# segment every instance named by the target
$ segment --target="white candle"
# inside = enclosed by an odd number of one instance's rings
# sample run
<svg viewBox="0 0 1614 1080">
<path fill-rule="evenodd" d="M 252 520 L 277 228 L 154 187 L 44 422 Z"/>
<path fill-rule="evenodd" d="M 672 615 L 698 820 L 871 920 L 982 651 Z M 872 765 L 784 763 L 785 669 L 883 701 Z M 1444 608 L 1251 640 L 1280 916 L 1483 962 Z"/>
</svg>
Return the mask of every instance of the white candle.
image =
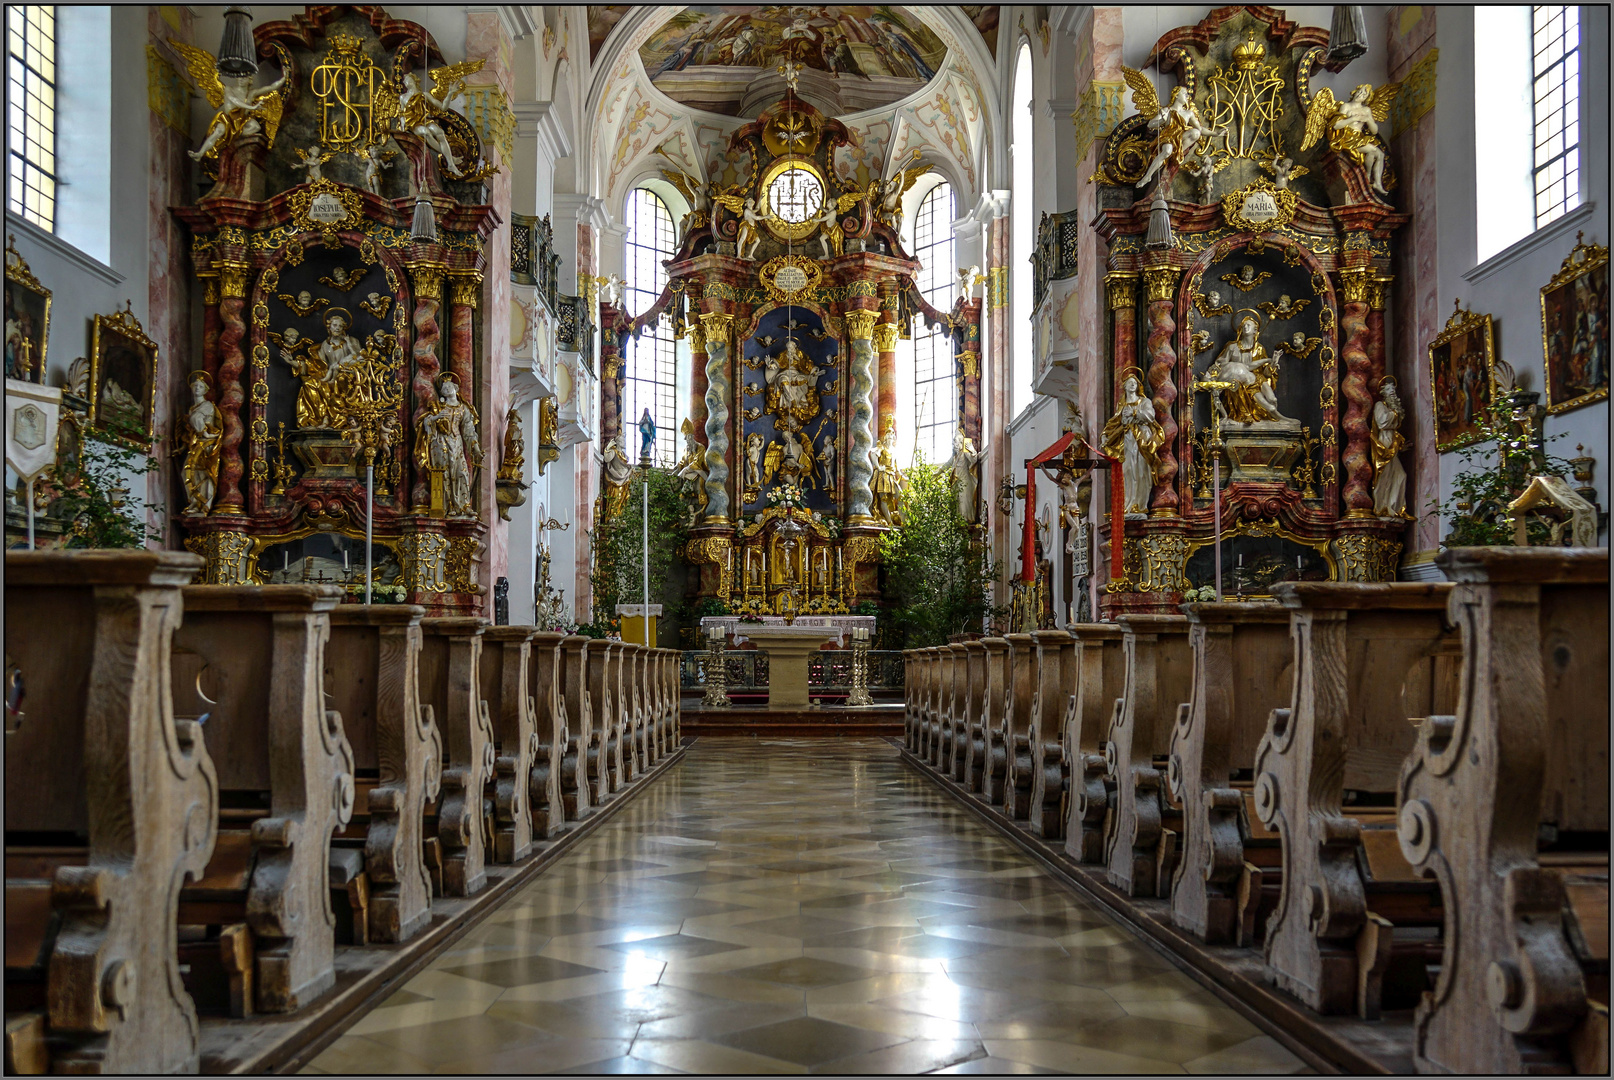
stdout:
<svg viewBox="0 0 1614 1080">
<path fill-rule="evenodd" d="M 344 572 L 350 570 L 349 561 L 349 551 L 344 548 L 343 555 Z"/>
<path fill-rule="evenodd" d="M 283 549 L 283 572 L 289 570 L 289 550 Z"/>
</svg>

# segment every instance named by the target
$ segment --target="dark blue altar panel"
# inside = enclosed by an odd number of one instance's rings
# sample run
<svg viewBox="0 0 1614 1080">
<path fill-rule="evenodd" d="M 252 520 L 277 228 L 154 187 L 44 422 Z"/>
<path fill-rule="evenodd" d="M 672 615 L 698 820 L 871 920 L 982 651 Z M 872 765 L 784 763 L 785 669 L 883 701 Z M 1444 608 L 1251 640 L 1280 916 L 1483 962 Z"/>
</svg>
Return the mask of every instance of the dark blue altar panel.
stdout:
<svg viewBox="0 0 1614 1080">
<path fill-rule="evenodd" d="M 826 443 L 834 446 L 835 499 L 829 496 L 822 475 L 804 491 L 808 508 L 839 519 L 845 488 L 845 445 L 839 436 L 840 404 L 845 390 L 838 339 L 825 329 L 823 318 L 816 311 L 798 306 L 774 308 L 761 316 L 755 333 L 745 341 L 736 375 L 741 410 L 740 435 L 737 441 L 736 465 L 740 474 L 742 496 L 753 493 L 744 484 L 747 477 L 747 441 L 753 433 L 762 435 L 768 445 L 781 440 L 774 417 L 766 413 L 765 357 L 782 353 L 786 338 L 793 336 L 800 350 L 812 360 L 818 372 L 815 384 L 821 400 L 818 415 L 803 426 L 803 436 L 811 440 L 815 457 L 821 461 Z M 776 475 L 772 485 L 765 484 L 755 489 L 756 498 L 743 502 L 743 513 L 747 518 L 768 508 L 766 491 L 780 482 Z"/>
</svg>

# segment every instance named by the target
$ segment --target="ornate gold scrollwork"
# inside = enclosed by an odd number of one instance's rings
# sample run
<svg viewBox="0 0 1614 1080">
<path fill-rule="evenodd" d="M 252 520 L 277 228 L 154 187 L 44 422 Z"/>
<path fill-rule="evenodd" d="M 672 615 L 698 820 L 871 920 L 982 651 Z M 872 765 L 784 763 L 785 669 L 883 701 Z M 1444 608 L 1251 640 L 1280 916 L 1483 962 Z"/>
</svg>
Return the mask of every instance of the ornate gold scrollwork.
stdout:
<svg viewBox="0 0 1614 1080">
<path fill-rule="evenodd" d="M 900 334 L 900 328 L 897 323 L 881 322 L 876 325 L 873 333 L 876 351 L 882 353 L 894 351 Z"/>
<path fill-rule="evenodd" d="M 1105 283 L 1108 305 L 1111 310 L 1124 310 L 1136 306 L 1137 275 L 1129 272 L 1113 271 L 1105 275 Z"/>
<path fill-rule="evenodd" d="M 479 270 L 466 273 L 455 273 L 451 275 L 452 293 L 452 305 L 474 308 L 479 306 L 483 276 Z"/>
<path fill-rule="evenodd" d="M 1165 533 L 1149 533 L 1140 538 L 1138 543 L 1141 556 L 1141 570 L 1136 583 L 1136 590 L 1142 592 L 1179 592 L 1186 588 L 1184 570 L 1189 552 L 1187 539 L 1181 535 Z"/>
<path fill-rule="evenodd" d="M 1349 267 L 1338 270 L 1341 283 L 1341 294 L 1346 303 L 1366 303 L 1369 299 L 1369 290 L 1374 272 L 1371 267 Z"/>
<path fill-rule="evenodd" d="M 202 584 L 217 585 L 255 584 L 257 573 L 257 552 L 252 538 L 240 532 L 218 530 L 186 538 L 184 542 L 187 549 L 206 558 L 206 565 L 202 573 Z"/>
<path fill-rule="evenodd" d="M 1222 199 L 1223 217 L 1228 226 L 1238 230 L 1259 233 L 1288 226 L 1293 221 L 1298 203 L 1297 196 L 1286 188 L 1277 188 L 1267 180 L 1259 180 L 1227 194 Z"/>
<path fill-rule="evenodd" d="M 408 268 L 414 292 L 417 298 L 435 299 L 440 300 L 442 295 L 442 287 L 446 268 L 440 264 L 430 263 L 409 263 Z"/>
<path fill-rule="evenodd" d="M 1351 534 L 1336 538 L 1333 542 L 1339 574 L 1339 580 L 1351 582 L 1395 581 L 1399 557 L 1403 547 L 1402 542 L 1368 534 Z"/>
<path fill-rule="evenodd" d="M 1173 300 L 1180 272 L 1177 268 L 1169 266 L 1145 268 L 1143 272 L 1148 302 L 1168 301 Z"/>
<path fill-rule="evenodd" d="M 777 304 L 786 304 L 790 302 L 815 299 L 822 281 L 822 271 L 816 261 L 800 255 L 789 254 L 771 259 L 758 270 L 758 278 L 771 301 Z"/>
</svg>

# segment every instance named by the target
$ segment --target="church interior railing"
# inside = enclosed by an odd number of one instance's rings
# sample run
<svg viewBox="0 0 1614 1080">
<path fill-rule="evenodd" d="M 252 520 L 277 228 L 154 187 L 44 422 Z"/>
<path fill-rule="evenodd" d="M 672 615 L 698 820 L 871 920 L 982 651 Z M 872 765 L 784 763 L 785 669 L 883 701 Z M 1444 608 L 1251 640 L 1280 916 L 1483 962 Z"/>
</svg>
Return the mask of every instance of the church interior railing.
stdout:
<svg viewBox="0 0 1614 1080">
<path fill-rule="evenodd" d="M 765 689 L 768 685 L 768 654 L 766 650 L 728 650 L 724 654 L 728 690 Z M 822 652 L 810 658 L 808 664 L 809 690 L 844 690 L 851 686 L 851 649 Z M 901 650 L 870 650 L 868 654 L 869 686 L 871 691 L 900 691 L 904 685 L 904 668 Z M 686 690 L 705 686 L 707 665 L 711 654 L 705 650 L 687 650 L 682 653 L 681 684 Z"/>
</svg>

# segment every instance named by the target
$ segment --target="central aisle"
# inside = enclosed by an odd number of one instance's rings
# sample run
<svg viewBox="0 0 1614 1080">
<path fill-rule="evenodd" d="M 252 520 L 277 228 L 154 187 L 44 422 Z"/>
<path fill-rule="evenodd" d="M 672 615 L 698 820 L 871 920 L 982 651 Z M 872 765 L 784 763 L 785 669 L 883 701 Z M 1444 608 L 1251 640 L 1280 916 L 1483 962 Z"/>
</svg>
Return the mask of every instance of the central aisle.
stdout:
<svg viewBox="0 0 1614 1080">
<path fill-rule="evenodd" d="M 923 1072 L 1293 1072 L 1303 1064 L 901 764 L 895 747 L 883 740 L 702 739 L 672 772 L 641 793 L 607 825 L 512 899 L 321 1055 L 309 1070 L 337 1073 Z"/>
</svg>

